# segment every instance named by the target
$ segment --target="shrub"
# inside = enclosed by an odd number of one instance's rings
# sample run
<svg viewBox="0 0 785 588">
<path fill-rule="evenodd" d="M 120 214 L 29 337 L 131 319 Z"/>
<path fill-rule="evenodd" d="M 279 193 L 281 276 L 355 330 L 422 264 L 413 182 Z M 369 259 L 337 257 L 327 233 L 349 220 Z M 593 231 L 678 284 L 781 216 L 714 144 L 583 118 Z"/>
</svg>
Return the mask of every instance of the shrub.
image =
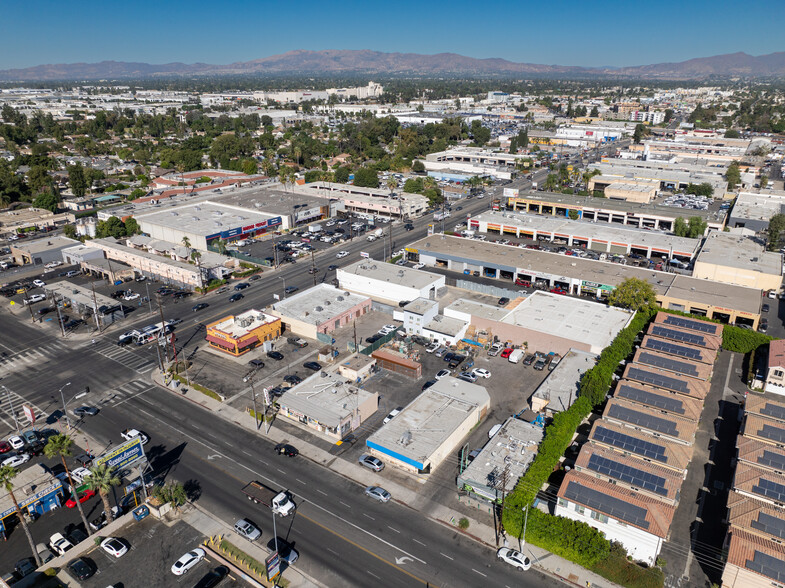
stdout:
<svg viewBox="0 0 785 588">
<path fill-rule="evenodd" d="M 773 337 L 754 331 L 729 325 L 725 325 L 723 329 L 722 340 L 722 345 L 724 349 L 745 354 L 756 349 L 761 345 L 765 344 L 774 339 Z"/>
<path fill-rule="evenodd" d="M 469 520 L 465 517 L 463 517 L 459 520 L 458 525 L 460 529 L 465 531 L 469 528 L 470 524 Z"/>
<path fill-rule="evenodd" d="M 645 568 L 627 560 L 625 551 L 620 545 L 614 543 L 611 548 L 610 553 L 604 558 L 597 561 L 590 569 L 610 581 L 628 588 L 661 588 L 664 583 L 664 575 L 661 569 L 655 567 Z"/>
</svg>

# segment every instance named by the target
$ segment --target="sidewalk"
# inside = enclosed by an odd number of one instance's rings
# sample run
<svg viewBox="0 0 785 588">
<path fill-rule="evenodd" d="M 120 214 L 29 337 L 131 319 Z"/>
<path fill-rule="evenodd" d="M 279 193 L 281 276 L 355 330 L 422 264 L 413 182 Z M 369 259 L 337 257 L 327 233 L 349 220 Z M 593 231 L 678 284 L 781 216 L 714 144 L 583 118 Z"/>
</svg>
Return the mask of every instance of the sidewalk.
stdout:
<svg viewBox="0 0 785 588">
<path fill-rule="evenodd" d="M 568 584 L 584 588 L 588 586 L 595 588 L 611 588 L 617 585 L 582 567 L 528 543 L 523 550 L 539 570 Z M 265 434 L 264 426 L 257 432 L 253 416 L 190 389 L 185 396 L 163 385 L 160 373 L 156 371 L 152 375 L 153 383 L 184 399 L 199 405 L 219 415 L 223 418 L 267 438 L 273 443 L 291 442 L 289 436 L 275 426 L 271 427 L 269 434 Z M 298 440 L 297 445 L 300 455 L 364 486 L 379 484 L 378 477 L 366 469 L 345 460 L 302 440 Z M 491 527 L 468 516 L 469 526 L 466 532 L 460 531 L 456 522 L 464 516 L 442 505 L 436 505 L 428 512 L 422 512 L 423 515 L 450 528 L 454 532 L 462 532 L 467 536 L 496 550 L 495 530 Z M 392 481 L 385 480 L 384 486 L 393 496 L 395 501 L 411 507 L 420 496 L 412 490 Z M 508 546 L 518 549 L 517 540 L 511 540 Z"/>
</svg>

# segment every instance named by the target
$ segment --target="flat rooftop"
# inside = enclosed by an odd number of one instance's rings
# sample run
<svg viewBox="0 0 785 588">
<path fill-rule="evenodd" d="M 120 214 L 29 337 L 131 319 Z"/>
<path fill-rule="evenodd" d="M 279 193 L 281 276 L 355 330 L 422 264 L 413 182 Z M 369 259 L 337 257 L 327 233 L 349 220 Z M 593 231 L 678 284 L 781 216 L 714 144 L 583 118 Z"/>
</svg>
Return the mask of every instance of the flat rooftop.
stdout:
<svg viewBox="0 0 785 588">
<path fill-rule="evenodd" d="M 443 445 L 478 407 L 489 405 L 490 396 L 484 387 L 447 376 L 440 380 L 419 395 L 397 416 L 370 436 L 367 442 L 369 447 L 377 446 L 395 452 L 410 462 L 426 465 L 434 452 Z"/>
<path fill-rule="evenodd" d="M 17 241 L 10 244 L 10 247 L 26 252 L 32 255 L 38 253 L 60 248 L 64 248 L 72 246 L 81 245 L 80 241 L 57 235 L 53 235 L 48 237 L 31 241 L 21 242 Z"/>
<path fill-rule="evenodd" d="M 96 304 L 99 310 L 102 306 L 110 307 L 118 306 L 120 302 L 108 296 L 93 291 L 91 288 L 75 284 L 66 280 L 58 282 L 47 283 L 43 290 L 50 292 L 65 299 L 70 300 L 87 307 L 93 308 Z"/>
<path fill-rule="evenodd" d="M 485 493 L 490 500 L 496 500 L 497 492 L 488 492 L 492 487 L 497 489 L 499 494 L 512 492 L 519 478 L 526 472 L 537 453 L 544 434 L 544 428 L 513 418 L 509 418 L 469 465 L 459 476 L 459 484 L 469 484 L 476 492 L 479 486 L 484 486 L 488 489 Z M 501 479 L 500 473 L 508 467 L 509 474 L 503 489 L 499 483 Z"/>
<path fill-rule="evenodd" d="M 477 317 L 489 320 L 500 321 L 511 312 L 508 308 L 496 306 L 468 299 L 461 298 L 454 301 L 443 309 L 443 313 L 447 316 L 456 316 L 456 313 L 466 314 Z"/>
<path fill-rule="evenodd" d="M 773 215 L 785 212 L 785 192 L 779 191 L 767 191 L 762 193 L 740 192 L 734 205 L 730 216 L 734 218 L 761 221 L 767 223 Z"/>
<path fill-rule="evenodd" d="M 610 224 L 576 220 L 553 216 L 510 212 L 492 212 L 478 214 L 470 220 L 519 228 L 523 230 L 552 233 L 562 237 L 568 236 L 583 239 L 629 245 L 643 249 L 651 248 L 656 251 L 668 253 L 672 250 L 675 254 L 693 257 L 698 248 L 701 240 L 681 237 L 662 232 L 616 226 Z"/>
<path fill-rule="evenodd" d="M 534 392 L 533 396 L 548 401 L 547 408 L 554 412 L 564 412 L 578 398 L 578 386 L 581 376 L 595 365 L 597 356 L 593 354 L 575 349 L 571 349 Z"/>
<path fill-rule="evenodd" d="M 266 221 L 276 216 L 260 212 L 256 212 L 237 206 L 232 206 L 211 202 L 201 202 L 166 209 L 154 212 L 134 215 L 140 224 L 147 223 L 175 230 L 189 232 L 203 236 L 207 236 L 238 227 L 246 226 Z"/>
<path fill-rule="evenodd" d="M 19 471 L 13 482 L 14 494 L 20 506 L 24 509 L 27 503 L 33 503 L 39 494 L 43 495 L 63 487 L 62 483 L 50 473 L 45 470 L 42 464 L 35 464 Z M 4 518 L 16 509 L 9 493 L 0 488 L 0 518 Z"/>
<path fill-rule="evenodd" d="M 279 183 L 271 185 L 240 187 L 229 193 L 212 198 L 211 201 L 219 204 L 254 210 L 258 212 L 281 216 L 287 216 L 301 208 L 313 208 L 322 207 L 326 204 L 324 199 L 297 192 L 282 190 Z"/>
<path fill-rule="evenodd" d="M 350 264 L 338 269 L 336 276 L 340 283 L 344 275 L 355 275 L 397 285 L 420 289 L 430 286 L 437 282 L 444 281 L 444 277 L 438 274 L 384 262 L 364 259 Z"/>
<path fill-rule="evenodd" d="M 706 239 L 703 246 L 696 259 L 696 263 L 706 263 L 746 270 L 756 271 L 765 274 L 781 276 L 782 272 L 783 258 L 782 254 L 766 251 L 761 243 L 746 237 L 718 231 L 711 231 Z"/>
<path fill-rule="evenodd" d="M 551 334 L 557 333 L 561 337 L 596 347 L 605 348 L 611 343 L 620 330 L 624 328 L 633 316 L 629 311 L 582 299 L 573 298 L 541 291 L 535 291 L 518 304 L 501 322 Z"/>
<path fill-rule="evenodd" d="M 423 326 L 424 329 L 449 336 L 457 336 L 461 331 L 467 325 L 467 321 L 452 317 L 443 315 L 436 315 L 429 323 Z"/>
<path fill-rule="evenodd" d="M 107 238 L 95 239 L 91 241 L 92 244 L 103 245 L 102 249 L 109 250 L 116 250 L 123 253 L 151 260 L 187 271 L 195 274 L 199 271 L 196 266 L 191 264 L 175 260 L 163 255 L 159 255 L 140 249 L 133 248 L 118 242 L 114 238 L 108 237 Z"/>
<path fill-rule="evenodd" d="M 420 297 L 410 302 L 403 307 L 403 310 L 414 314 L 423 315 L 435 306 L 438 307 L 438 301 L 427 299 Z"/>
<path fill-rule="evenodd" d="M 369 300 L 367 296 L 356 295 L 327 284 L 319 284 L 311 288 L 294 294 L 282 300 L 274 302 L 271 307 L 274 312 L 282 317 L 294 319 L 313 325 L 319 325 Z"/>
<path fill-rule="evenodd" d="M 322 371 L 314 374 L 299 384 L 286 390 L 279 400 L 281 406 L 304 415 L 330 428 L 336 429 L 346 417 L 354 413 L 357 406 L 361 405 L 375 394 L 353 385 L 344 378 L 335 373 Z"/>
<path fill-rule="evenodd" d="M 208 325 L 206 328 L 220 331 L 233 338 L 241 337 L 253 330 L 267 324 L 273 323 L 280 320 L 279 318 L 264 313 L 264 312 L 252 309 L 234 316 L 230 316 Z"/>
</svg>

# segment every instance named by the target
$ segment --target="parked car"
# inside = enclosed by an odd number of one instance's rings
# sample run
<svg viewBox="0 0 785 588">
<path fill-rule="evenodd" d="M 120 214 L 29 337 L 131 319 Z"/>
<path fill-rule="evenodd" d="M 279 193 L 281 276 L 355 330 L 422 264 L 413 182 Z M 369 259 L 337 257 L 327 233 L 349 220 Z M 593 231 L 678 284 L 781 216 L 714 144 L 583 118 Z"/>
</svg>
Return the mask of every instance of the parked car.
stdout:
<svg viewBox="0 0 785 588">
<path fill-rule="evenodd" d="M 426 352 L 429 353 L 433 353 L 439 349 L 441 344 L 437 343 L 432 343 L 426 348 Z"/>
<path fill-rule="evenodd" d="M 369 497 L 380 502 L 388 502 L 391 498 L 391 494 L 386 490 L 380 487 L 376 486 L 370 486 L 365 489 L 364 494 Z"/>
<path fill-rule="evenodd" d="M 274 360 L 279 361 L 283 360 L 285 356 L 281 353 L 277 351 L 267 351 L 266 356 Z"/>
<path fill-rule="evenodd" d="M 205 556 L 204 550 L 200 548 L 197 548 L 188 552 L 182 556 L 172 565 L 171 572 L 175 575 L 182 575 L 184 574 L 200 562 Z"/>
<path fill-rule="evenodd" d="M 530 570 L 531 566 L 531 560 L 518 551 L 508 547 L 502 547 L 497 552 L 497 558 L 502 561 L 522 571 Z"/>
<path fill-rule="evenodd" d="M 274 448 L 275 452 L 280 455 L 285 455 L 289 457 L 294 457 L 298 455 L 299 451 L 293 446 L 289 444 L 279 443 Z"/>
<path fill-rule="evenodd" d="M 383 424 L 387 424 L 389 422 L 399 414 L 403 409 L 403 407 L 398 407 L 394 409 L 383 419 Z"/>
<path fill-rule="evenodd" d="M 503 306 L 509 304 L 510 300 L 510 299 L 506 297 L 502 297 L 498 300 L 497 304 L 501 306 Z"/>
<path fill-rule="evenodd" d="M 225 566 L 218 566 L 203 576 L 194 586 L 194 588 L 213 588 L 219 584 L 222 580 L 228 576 L 230 570 Z"/>
<path fill-rule="evenodd" d="M 504 359 L 509 359 L 509 357 L 512 353 L 513 352 L 513 348 L 509 347 L 504 349 L 500 352 L 500 357 Z"/>
<path fill-rule="evenodd" d="M 358 459 L 359 464 L 376 472 L 381 472 L 384 468 L 384 463 L 379 459 L 373 456 L 366 454 L 362 454 Z"/>
<path fill-rule="evenodd" d="M 262 534 L 261 530 L 249 520 L 244 518 L 237 521 L 234 526 L 235 531 L 241 536 L 250 541 L 254 541 L 259 538 Z"/>
<path fill-rule="evenodd" d="M 462 372 L 457 378 L 471 383 L 475 383 L 477 379 L 477 376 L 476 376 L 470 372 Z"/>
<path fill-rule="evenodd" d="M 491 373 L 489 370 L 482 368 L 475 368 L 471 373 L 477 377 L 481 377 L 486 379 L 491 377 Z"/>
<path fill-rule="evenodd" d="M 67 551 L 73 548 L 75 546 L 59 532 L 54 534 L 50 537 L 49 544 L 52 551 L 58 555 L 63 555 Z"/>
<path fill-rule="evenodd" d="M 430 380 L 425 383 L 422 387 L 421 390 L 424 391 L 429 388 L 435 384 L 436 384 L 437 380 L 433 379 L 435 380 Z"/>
<path fill-rule="evenodd" d="M 523 363 L 524 366 L 529 366 L 533 364 L 535 360 L 535 355 L 533 354 L 528 354 L 524 359 L 522 363 Z"/>
<path fill-rule="evenodd" d="M 294 564 L 299 558 L 299 554 L 289 542 L 280 537 L 278 537 L 269 540 L 266 547 L 272 551 L 276 549 L 276 546 L 280 558 L 289 565 Z"/>
<path fill-rule="evenodd" d="M 450 376 L 452 372 L 448 369 L 442 369 L 434 376 L 436 380 L 439 380 L 445 377 Z"/>
<path fill-rule="evenodd" d="M 317 371 L 321 370 L 322 366 L 317 362 L 314 361 L 304 362 L 303 367 L 315 371 Z"/>
<path fill-rule="evenodd" d="M 79 503 L 83 503 L 96 495 L 96 491 L 88 489 L 83 492 L 77 495 Z M 67 500 L 65 504 L 66 508 L 76 508 L 76 502 L 73 497 Z"/>
<path fill-rule="evenodd" d="M 97 531 L 107 525 L 107 519 L 106 512 L 102 511 L 100 515 L 88 523 L 90 527 L 93 531 Z M 113 520 L 122 514 L 121 509 L 117 506 L 113 506 L 111 510 Z"/>
<path fill-rule="evenodd" d="M 93 562 L 83 557 L 81 557 L 68 563 L 68 571 L 79 580 L 86 580 L 93 576 L 96 572 L 97 568 Z"/>
<path fill-rule="evenodd" d="M 0 465 L 13 467 L 15 468 L 29 461 L 32 457 L 28 454 L 18 454 L 20 455 L 15 455 L 5 458 L 0 464 Z"/>
<path fill-rule="evenodd" d="M 117 538 L 113 537 L 108 537 L 100 543 L 100 547 L 107 553 L 116 558 L 120 558 L 128 552 L 129 548 L 124 542 Z"/>
</svg>

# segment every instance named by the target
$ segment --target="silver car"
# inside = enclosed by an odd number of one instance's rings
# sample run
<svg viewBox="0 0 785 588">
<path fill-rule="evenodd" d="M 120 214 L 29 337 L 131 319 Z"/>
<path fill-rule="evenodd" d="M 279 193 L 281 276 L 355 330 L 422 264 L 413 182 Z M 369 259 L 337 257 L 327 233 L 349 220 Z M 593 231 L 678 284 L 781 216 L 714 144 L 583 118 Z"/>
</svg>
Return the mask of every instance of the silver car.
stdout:
<svg viewBox="0 0 785 588">
<path fill-rule="evenodd" d="M 373 456 L 366 454 L 364 454 L 359 457 L 358 462 L 359 464 L 372 470 L 376 472 L 381 472 L 384 468 L 384 463 L 379 459 Z"/>
<path fill-rule="evenodd" d="M 375 500 L 382 502 L 388 502 L 391 498 L 391 494 L 386 490 L 380 487 L 376 486 L 369 486 L 364 490 L 365 495 Z"/>
<path fill-rule="evenodd" d="M 262 533 L 260 529 L 247 519 L 242 519 L 235 522 L 234 528 L 237 533 L 250 541 L 254 541 L 260 537 Z"/>
</svg>

